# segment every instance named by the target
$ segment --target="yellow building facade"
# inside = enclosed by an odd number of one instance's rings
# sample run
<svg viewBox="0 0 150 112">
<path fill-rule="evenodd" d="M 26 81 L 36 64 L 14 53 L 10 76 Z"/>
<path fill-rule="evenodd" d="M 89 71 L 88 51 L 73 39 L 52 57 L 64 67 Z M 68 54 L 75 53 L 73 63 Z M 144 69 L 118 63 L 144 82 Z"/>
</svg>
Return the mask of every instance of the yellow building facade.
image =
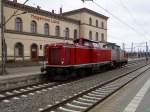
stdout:
<svg viewBox="0 0 150 112">
<path fill-rule="evenodd" d="M 6 59 L 7 61 L 11 60 L 16 61 L 21 60 L 38 60 L 42 58 L 45 52 L 45 49 L 48 44 L 59 42 L 66 42 L 72 43 L 72 40 L 82 37 L 94 40 L 106 42 L 107 40 L 107 21 L 108 17 L 105 16 L 93 11 L 86 8 L 84 8 L 67 12 L 64 13 L 60 12 L 60 14 L 55 14 L 54 12 L 50 12 L 43 10 L 38 7 L 36 8 L 18 3 L 17 2 L 16 0 L 12 1 L 6 0 L 5 2 L 4 11 L 4 15 L 6 23 L 5 28 L 5 32 L 4 34 L 6 47 L 5 48 Z M 12 17 L 7 23 L 7 21 L 12 15 Z"/>
</svg>

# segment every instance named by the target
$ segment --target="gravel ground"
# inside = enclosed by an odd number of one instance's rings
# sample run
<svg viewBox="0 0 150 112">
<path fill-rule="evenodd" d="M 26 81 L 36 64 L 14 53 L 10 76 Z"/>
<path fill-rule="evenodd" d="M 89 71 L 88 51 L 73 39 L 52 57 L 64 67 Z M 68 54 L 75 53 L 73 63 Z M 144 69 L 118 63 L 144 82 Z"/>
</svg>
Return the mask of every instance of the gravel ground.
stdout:
<svg viewBox="0 0 150 112">
<path fill-rule="evenodd" d="M 77 81 L 61 86 L 57 87 L 58 88 L 53 88 L 44 92 L 45 91 L 41 91 L 41 93 L 37 93 L 37 92 L 33 95 L 27 95 L 27 97 L 18 97 L 21 99 L 11 99 L 10 102 L 0 102 L 0 112 L 38 112 L 39 107 L 40 108 L 44 108 L 48 105 L 51 105 L 57 103 L 57 102 L 62 100 L 62 99 L 70 97 L 68 96 L 73 96 L 74 94 L 86 89 L 90 89 L 89 88 L 101 83 L 112 78 L 116 76 L 118 76 L 127 72 L 131 70 L 144 64 L 145 64 L 144 62 L 140 64 L 136 64 L 129 67 L 117 69 L 110 71 L 91 76 L 89 77 L 83 78 Z"/>
</svg>

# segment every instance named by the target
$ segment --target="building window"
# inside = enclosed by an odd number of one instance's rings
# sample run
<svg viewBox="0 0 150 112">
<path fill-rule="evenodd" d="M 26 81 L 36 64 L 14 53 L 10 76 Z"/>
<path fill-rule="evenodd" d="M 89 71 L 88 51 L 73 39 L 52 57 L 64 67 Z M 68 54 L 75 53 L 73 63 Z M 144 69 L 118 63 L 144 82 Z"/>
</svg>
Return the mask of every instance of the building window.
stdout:
<svg viewBox="0 0 150 112">
<path fill-rule="evenodd" d="M 69 31 L 70 33 L 69 28 L 66 28 L 65 31 L 65 39 L 68 40 L 69 38 Z"/>
<path fill-rule="evenodd" d="M 74 33 L 74 39 L 77 39 L 77 30 L 75 28 Z"/>
<path fill-rule="evenodd" d="M 24 55 L 24 48 L 22 43 L 16 43 L 15 47 L 15 51 L 14 54 L 15 52 L 15 57 L 23 57 Z"/>
<path fill-rule="evenodd" d="M 42 50 L 42 45 L 40 45 L 40 50 Z"/>
<path fill-rule="evenodd" d="M 98 20 L 96 20 L 96 27 L 98 27 Z"/>
<path fill-rule="evenodd" d="M 98 32 L 96 32 L 96 41 L 98 41 Z"/>
<path fill-rule="evenodd" d="M 46 23 L 44 25 L 44 33 L 45 35 L 49 35 L 49 25 L 50 24 Z"/>
<path fill-rule="evenodd" d="M 89 31 L 89 39 L 92 40 L 92 31 Z"/>
<path fill-rule="evenodd" d="M 18 32 L 22 31 L 23 26 L 22 19 L 20 18 L 16 18 L 15 23 L 16 28 L 15 26 L 16 31 L 20 31 Z"/>
<path fill-rule="evenodd" d="M 31 32 L 33 33 L 37 33 L 37 23 L 34 21 L 32 21 L 31 24 Z"/>
<path fill-rule="evenodd" d="M 92 18 L 89 18 L 89 25 L 92 25 Z"/>
<path fill-rule="evenodd" d="M 104 22 L 101 22 L 101 27 L 104 28 Z"/>
<path fill-rule="evenodd" d="M 34 43 L 34 44 L 31 45 L 31 59 L 33 60 L 37 60 L 38 58 L 38 45 Z"/>
<path fill-rule="evenodd" d="M 101 36 L 101 41 L 104 42 L 104 33 L 102 33 Z"/>
<path fill-rule="evenodd" d="M 60 27 L 58 26 L 56 26 L 55 30 L 55 34 L 56 36 L 60 36 Z"/>
</svg>

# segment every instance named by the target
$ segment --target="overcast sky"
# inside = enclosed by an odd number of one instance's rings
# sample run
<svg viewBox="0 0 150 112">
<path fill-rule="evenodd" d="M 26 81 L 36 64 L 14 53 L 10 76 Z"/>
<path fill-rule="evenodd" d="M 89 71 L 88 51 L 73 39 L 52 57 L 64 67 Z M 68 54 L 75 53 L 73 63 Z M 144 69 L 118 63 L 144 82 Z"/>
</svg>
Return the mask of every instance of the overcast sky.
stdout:
<svg viewBox="0 0 150 112">
<path fill-rule="evenodd" d="M 58 12 L 60 7 L 63 7 L 63 12 L 68 11 L 76 9 L 85 7 L 97 12 L 105 15 L 109 17 L 108 24 L 108 41 L 117 43 L 120 45 L 122 45 L 122 43 L 125 43 L 126 47 L 131 47 L 131 43 L 133 42 L 135 47 L 139 45 L 142 46 L 146 45 L 144 44 L 147 40 L 149 46 L 150 44 L 150 36 L 149 38 L 150 33 L 149 28 L 150 30 L 150 0 L 95 0 L 93 1 L 100 5 L 118 18 L 122 21 L 124 22 L 124 24 L 115 19 L 113 16 L 106 12 L 101 8 L 92 2 L 86 2 L 84 3 L 80 0 L 29 0 L 27 4 L 36 7 L 38 4 L 42 9 L 50 11 L 53 9 L 57 11 L 55 12 Z M 26 0 L 19 0 L 17 1 L 22 3 Z M 140 44 L 137 43 L 142 43 Z"/>
</svg>

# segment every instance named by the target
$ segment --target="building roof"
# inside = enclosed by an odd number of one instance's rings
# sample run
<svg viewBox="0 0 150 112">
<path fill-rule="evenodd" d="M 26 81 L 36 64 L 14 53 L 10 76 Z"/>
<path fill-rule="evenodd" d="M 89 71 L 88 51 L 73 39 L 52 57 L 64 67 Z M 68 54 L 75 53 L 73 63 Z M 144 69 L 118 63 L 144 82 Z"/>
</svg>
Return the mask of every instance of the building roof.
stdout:
<svg viewBox="0 0 150 112">
<path fill-rule="evenodd" d="M 6 7 L 9 7 L 17 9 L 28 12 L 29 13 L 33 13 L 48 17 L 52 17 L 56 19 L 58 19 L 64 21 L 72 22 L 78 24 L 80 23 L 80 21 L 65 17 L 59 14 L 54 13 L 44 10 L 43 10 L 39 8 L 31 7 L 33 6 L 24 5 L 20 3 L 12 2 L 14 1 L 5 0 L 4 2 Z"/>
<path fill-rule="evenodd" d="M 108 17 L 103 15 L 99 13 L 94 11 L 87 8 L 80 8 L 82 9 L 71 10 L 73 11 L 64 12 L 63 15 L 66 16 L 78 13 L 82 12 L 86 12 L 94 15 L 100 17 L 104 19 L 108 19 Z"/>
</svg>

